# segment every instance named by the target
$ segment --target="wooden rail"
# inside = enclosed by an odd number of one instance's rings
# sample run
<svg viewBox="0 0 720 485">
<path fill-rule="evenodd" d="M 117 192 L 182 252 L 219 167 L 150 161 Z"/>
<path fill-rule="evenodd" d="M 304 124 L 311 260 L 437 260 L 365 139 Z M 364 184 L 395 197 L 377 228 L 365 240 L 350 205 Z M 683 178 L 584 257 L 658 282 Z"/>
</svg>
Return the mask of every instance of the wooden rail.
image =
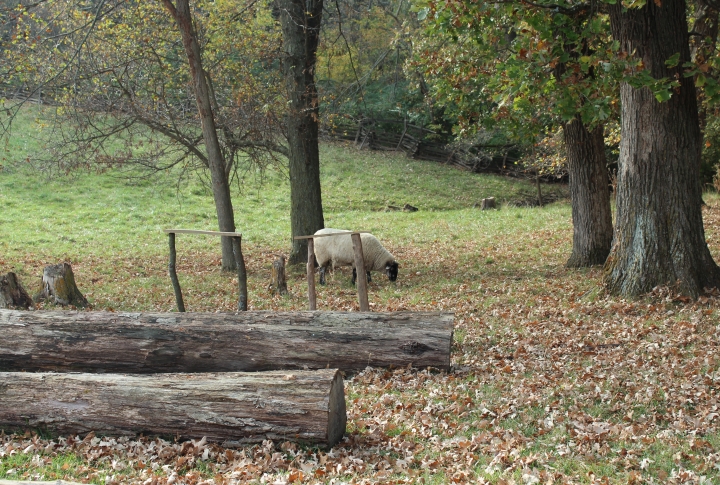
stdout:
<svg viewBox="0 0 720 485">
<path fill-rule="evenodd" d="M 198 230 L 184 229 L 166 229 L 163 231 L 169 235 L 169 264 L 168 266 L 170 278 L 172 282 L 177 305 L 179 312 L 186 312 L 185 307 L 176 269 L 176 234 L 190 234 L 211 235 L 231 238 L 234 256 L 237 268 L 238 280 L 238 311 L 246 311 L 248 302 L 246 269 L 241 247 L 241 233 Z"/>
</svg>

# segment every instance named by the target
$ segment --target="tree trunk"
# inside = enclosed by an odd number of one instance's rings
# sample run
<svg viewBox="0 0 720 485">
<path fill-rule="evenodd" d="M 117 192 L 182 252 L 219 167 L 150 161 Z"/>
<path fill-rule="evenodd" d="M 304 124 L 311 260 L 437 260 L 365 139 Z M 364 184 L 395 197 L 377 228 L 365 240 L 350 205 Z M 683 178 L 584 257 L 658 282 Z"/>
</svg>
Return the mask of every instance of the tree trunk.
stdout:
<svg viewBox="0 0 720 485">
<path fill-rule="evenodd" d="M 573 229 L 573 245 L 572 252 L 566 264 L 569 267 L 587 267 L 604 263 L 610 251 L 613 233 L 609 183 L 606 160 L 603 127 L 599 126 L 591 131 L 587 130 L 580 117 L 576 118 L 563 126 L 567 155 L 570 183 Z"/>
<path fill-rule="evenodd" d="M 617 211 L 615 235 L 612 249 L 604 267 L 604 283 L 609 293 L 631 297 L 645 293 L 660 285 L 669 285 L 682 294 L 696 298 L 706 287 L 720 286 L 720 270 L 712 258 L 705 239 L 701 209 L 701 187 L 699 177 L 701 142 L 694 80 L 683 76 L 682 66 L 690 60 L 685 0 L 665 0 L 661 2 L 647 2 L 644 7 L 625 9 L 620 3 L 610 6 L 613 35 L 620 43 L 621 50 L 637 56 L 654 79 L 677 79 L 680 84 L 668 102 L 659 103 L 648 88 L 634 88 L 625 82 L 621 86 L 622 122 L 617 194 Z M 677 53 L 681 53 L 677 67 L 668 67 L 665 62 Z"/>
<path fill-rule="evenodd" d="M 285 56 L 283 60 L 283 70 L 290 103 L 286 124 L 290 152 L 289 161 L 289 169 L 291 192 L 291 217 L 292 249 L 289 259 L 290 264 L 304 263 L 307 253 L 307 240 L 295 240 L 295 236 L 310 235 L 323 228 L 324 224 L 321 195 L 318 135 L 318 98 L 314 76 L 323 5 L 323 0 L 276 0 L 280 10 Z"/>
<path fill-rule="evenodd" d="M 205 72 L 203 68 L 201 51 L 196 32 L 194 28 L 189 4 L 189 0 L 176 0 L 176 7 L 171 0 L 163 0 L 166 9 L 171 13 L 179 28 L 188 61 L 196 98 L 196 102 L 201 124 L 204 143 L 206 148 L 208 165 L 211 176 L 211 183 L 218 221 L 219 231 L 224 232 L 235 232 L 234 214 L 231 199 L 228 176 L 229 170 L 219 142 L 212 105 L 210 92 Z M 222 268 L 226 270 L 237 270 L 231 238 L 221 237 L 222 255 Z"/>
<path fill-rule="evenodd" d="M 17 308 L 28 309 L 33 303 L 29 295 L 19 281 L 15 273 L 10 272 L 0 277 L 0 308 Z"/>
<path fill-rule="evenodd" d="M 70 305 L 77 307 L 88 307 L 88 302 L 77 287 L 71 265 L 67 263 L 60 263 L 60 264 L 48 266 L 44 268 L 42 280 L 42 289 L 34 298 L 36 302 L 48 300 L 52 304 L 65 306 Z"/>
<path fill-rule="evenodd" d="M 453 314 L 424 312 L 371 313 L 343 312 L 260 312 L 218 313 L 132 313 L 0 310 L 0 371 L 65 371 L 134 373 L 259 371 L 279 369 L 303 369 L 338 368 L 344 371 L 358 371 L 368 367 L 405 367 L 449 369 L 453 329 Z"/>
<path fill-rule="evenodd" d="M 337 369 L 256 373 L 122 375 L 104 374 L 0 373 L 2 388 L 0 395 L 0 428 L 11 431 L 37 430 L 57 433 L 61 435 L 95 433 L 112 436 L 147 434 L 186 439 L 199 439 L 205 437 L 210 441 L 231 445 L 261 442 L 265 440 L 289 440 L 330 447 L 339 441 L 345 432 L 346 412 L 342 377 Z"/>
</svg>

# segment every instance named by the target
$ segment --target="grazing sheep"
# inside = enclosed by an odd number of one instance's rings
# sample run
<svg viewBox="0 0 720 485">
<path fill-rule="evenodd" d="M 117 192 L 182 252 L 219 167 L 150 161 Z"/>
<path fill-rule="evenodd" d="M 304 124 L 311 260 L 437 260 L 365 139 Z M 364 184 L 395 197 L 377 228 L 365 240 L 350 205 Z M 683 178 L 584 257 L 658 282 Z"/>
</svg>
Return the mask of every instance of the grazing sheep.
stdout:
<svg viewBox="0 0 720 485">
<path fill-rule="evenodd" d="M 316 263 L 320 268 L 320 284 L 326 284 L 325 277 L 326 269 L 332 264 L 333 269 L 337 266 L 353 266 L 352 284 L 355 284 L 357 276 L 354 259 L 354 253 L 351 234 L 339 236 L 316 238 L 314 243 Z M 361 237 L 366 274 L 368 282 L 372 281 L 370 271 L 382 271 L 387 275 L 390 281 L 396 281 L 398 273 L 398 265 L 393 255 L 386 250 L 374 235 L 362 232 Z M 316 231 L 315 235 L 350 231 L 326 228 Z"/>
</svg>

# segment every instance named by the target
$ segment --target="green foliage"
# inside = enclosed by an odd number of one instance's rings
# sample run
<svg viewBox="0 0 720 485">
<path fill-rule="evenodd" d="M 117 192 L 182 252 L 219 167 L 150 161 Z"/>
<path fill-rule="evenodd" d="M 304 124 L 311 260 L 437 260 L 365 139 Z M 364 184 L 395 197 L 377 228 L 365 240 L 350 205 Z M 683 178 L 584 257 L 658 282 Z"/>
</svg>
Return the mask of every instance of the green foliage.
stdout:
<svg viewBox="0 0 720 485">
<path fill-rule="evenodd" d="M 553 9 L 529 3 L 458 2 L 436 2 L 431 0 L 420 4 L 426 27 L 425 35 L 416 46 L 416 64 L 424 70 L 433 86 L 433 94 L 458 117 L 457 135 L 467 136 L 484 129 L 500 129 L 515 139 L 530 143 L 559 123 L 564 123 L 579 115 L 587 126 L 605 122 L 617 114 L 616 90 L 620 76 L 620 66 L 613 62 L 615 46 L 610 39 L 607 17 L 597 13 L 591 15 L 570 3 L 560 3 Z"/>
</svg>

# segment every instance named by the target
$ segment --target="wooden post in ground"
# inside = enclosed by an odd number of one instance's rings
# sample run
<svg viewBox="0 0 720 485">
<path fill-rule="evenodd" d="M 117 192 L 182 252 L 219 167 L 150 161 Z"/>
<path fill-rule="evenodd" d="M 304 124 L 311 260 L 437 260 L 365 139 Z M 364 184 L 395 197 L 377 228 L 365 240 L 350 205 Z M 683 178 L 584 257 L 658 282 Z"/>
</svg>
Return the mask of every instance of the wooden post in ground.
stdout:
<svg viewBox="0 0 720 485">
<path fill-rule="evenodd" d="M 178 310 L 180 312 L 185 312 L 185 308 L 180 285 L 176 270 L 176 256 L 175 233 L 169 231 L 168 235 L 169 239 L 169 264 L 168 266 L 170 278 L 172 282 L 173 287 Z"/>
<path fill-rule="evenodd" d="M 238 289 L 239 293 L 238 298 L 238 311 L 247 311 L 248 307 L 248 299 L 247 278 L 246 269 L 241 247 L 241 236 L 236 236 L 231 238 L 238 276 Z"/>
<path fill-rule="evenodd" d="M 316 301 L 315 276 L 314 278 L 315 263 L 314 242 L 314 238 L 310 238 L 308 241 L 308 251 L 307 274 L 308 288 L 309 310 L 316 310 L 317 306 Z"/>
<path fill-rule="evenodd" d="M 198 230 L 177 229 L 166 229 L 163 231 L 169 235 L 170 245 L 170 259 L 169 270 L 174 289 L 179 312 L 184 312 L 185 308 L 177 276 L 175 265 L 176 256 L 175 245 L 175 233 L 214 235 L 231 238 L 232 245 L 237 268 L 239 296 L 238 297 L 238 310 L 243 311 L 247 310 L 248 301 L 247 290 L 247 277 L 245 264 L 241 248 L 241 234 L 233 232 L 225 232 Z"/>
<path fill-rule="evenodd" d="M 361 233 L 353 232 L 351 236 L 352 238 L 355 260 L 356 273 L 357 277 L 356 280 L 360 310 L 365 312 L 370 311 L 368 299 L 367 284 L 367 277 L 365 269 L 361 238 Z"/>
</svg>

